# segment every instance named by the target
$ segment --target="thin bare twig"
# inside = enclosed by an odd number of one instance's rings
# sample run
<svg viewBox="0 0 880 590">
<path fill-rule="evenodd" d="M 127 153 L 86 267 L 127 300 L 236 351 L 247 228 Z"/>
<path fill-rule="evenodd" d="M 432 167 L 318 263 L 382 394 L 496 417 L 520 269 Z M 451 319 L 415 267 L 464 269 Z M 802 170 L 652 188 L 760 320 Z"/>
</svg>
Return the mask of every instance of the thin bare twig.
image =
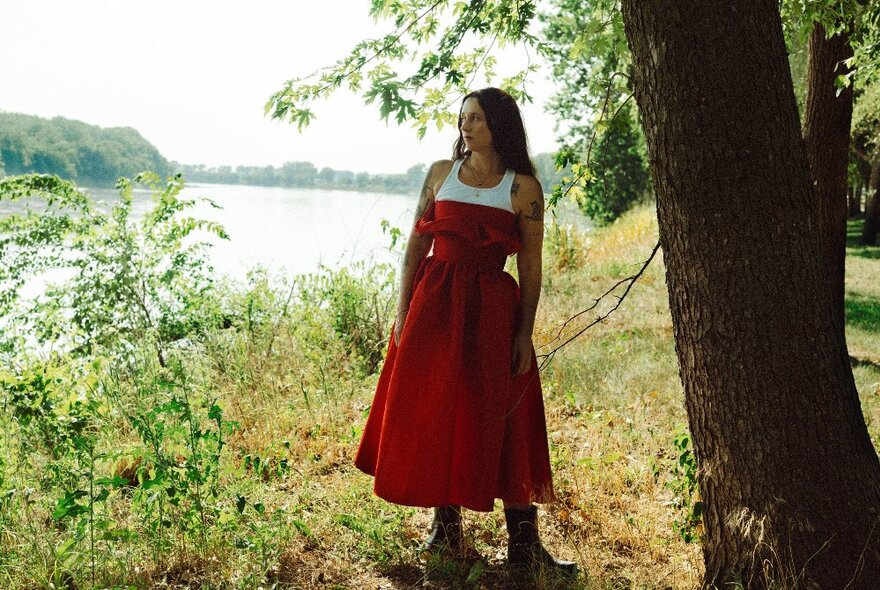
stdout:
<svg viewBox="0 0 880 590">
<path fill-rule="evenodd" d="M 627 284 L 621 296 L 617 296 L 617 302 L 608 310 L 574 333 L 547 353 L 537 355 L 540 360 L 539 370 L 545 368 L 550 362 L 555 353 L 595 325 L 605 320 L 618 308 L 629 293 L 634 284 L 643 274 L 655 256 L 660 246 L 659 240 L 649 256 L 636 273 L 619 281 L 594 300 L 593 304 L 566 320 L 559 329 L 556 335 L 546 346 L 561 339 L 567 326 L 577 318 L 595 309 L 601 301 L 611 294 L 622 285 Z"/>
</svg>

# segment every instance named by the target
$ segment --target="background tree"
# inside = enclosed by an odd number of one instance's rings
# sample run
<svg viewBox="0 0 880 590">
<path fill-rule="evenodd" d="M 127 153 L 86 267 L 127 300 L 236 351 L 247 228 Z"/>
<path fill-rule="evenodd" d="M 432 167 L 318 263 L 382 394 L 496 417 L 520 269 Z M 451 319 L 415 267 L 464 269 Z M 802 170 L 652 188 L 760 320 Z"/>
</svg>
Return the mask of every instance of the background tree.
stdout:
<svg viewBox="0 0 880 590">
<path fill-rule="evenodd" d="M 819 227 L 823 258 L 830 283 L 833 309 L 837 326 L 842 334 L 844 327 L 845 271 L 848 169 L 850 149 L 850 133 L 853 104 L 853 88 L 850 83 L 841 88 L 837 81 L 838 77 L 844 77 L 850 72 L 847 63 L 853 55 L 850 39 L 851 23 L 841 23 L 842 30 L 829 32 L 821 22 L 817 22 L 810 36 L 806 106 L 803 121 L 803 133 L 819 214 Z"/>
<path fill-rule="evenodd" d="M 565 190 L 574 196 L 584 213 L 601 223 L 611 222 L 645 196 L 650 188 L 646 164 L 644 141 L 631 103 L 632 89 L 624 70 L 628 67 L 629 56 L 617 3 L 604 0 L 553 0 L 553 11 L 540 15 L 545 28 L 542 34 L 549 49 L 547 53 L 557 90 L 548 105 L 548 110 L 556 116 L 561 165 L 576 163 L 579 173 L 569 177 Z"/>
<path fill-rule="evenodd" d="M 876 244 L 878 229 L 880 225 L 880 171 L 880 82 L 876 82 L 865 90 L 859 98 L 853 113 L 853 149 L 859 157 L 870 170 L 869 175 L 865 216 L 861 240 L 863 244 Z"/>
<path fill-rule="evenodd" d="M 644 153 L 644 141 L 636 120 L 636 114 L 631 103 L 622 103 L 599 135 L 588 161 L 582 162 L 583 166 L 589 166 L 591 179 L 586 184 L 580 204 L 581 210 L 593 219 L 603 223 L 611 223 L 635 204 L 645 199 L 649 192 L 649 178 Z"/>
<path fill-rule="evenodd" d="M 862 214 L 862 202 L 870 171 L 870 166 L 860 158 L 851 143 L 850 148 L 850 155 L 848 173 L 849 180 L 848 199 L 848 217 L 860 217 Z"/>
<path fill-rule="evenodd" d="M 862 48 L 876 38 L 877 8 L 863 8 L 864 2 L 849 0 L 829 2 L 811 2 L 799 7 L 800 2 L 789 0 L 788 6 L 795 9 L 788 15 L 788 29 L 800 31 L 789 34 L 796 39 L 809 32 L 809 57 L 806 73 L 806 100 L 803 119 L 803 132 L 813 185 L 819 209 L 820 233 L 823 257 L 831 283 L 834 311 L 838 329 L 844 330 L 844 291 L 848 171 L 854 86 L 868 81 L 876 72 L 876 64 L 864 56 L 858 63 L 854 58 L 853 43 Z M 858 65 L 862 70 L 857 78 L 853 65 Z"/>
<path fill-rule="evenodd" d="M 880 547 L 875 536 L 880 516 L 880 464 L 865 427 L 844 341 L 832 318 L 828 284 L 820 250 L 817 209 L 800 131 L 777 3 L 757 0 L 735 4 L 644 2 L 623 1 L 624 21 L 633 56 L 637 99 L 646 130 L 680 370 L 697 461 L 704 507 L 706 584 L 761 586 L 771 581 L 781 586 L 875 588 L 880 581 Z"/>
<path fill-rule="evenodd" d="M 0 157 L 6 163 L 5 172 L 10 175 L 23 174 L 32 172 L 54 174 L 82 185 L 101 186 L 113 186 L 119 177 L 132 176 L 144 170 L 153 170 L 163 175 L 170 173 L 170 165 L 157 149 L 132 128 L 102 128 L 77 121 L 56 117 L 50 120 L 22 114 L 0 113 Z"/>
</svg>

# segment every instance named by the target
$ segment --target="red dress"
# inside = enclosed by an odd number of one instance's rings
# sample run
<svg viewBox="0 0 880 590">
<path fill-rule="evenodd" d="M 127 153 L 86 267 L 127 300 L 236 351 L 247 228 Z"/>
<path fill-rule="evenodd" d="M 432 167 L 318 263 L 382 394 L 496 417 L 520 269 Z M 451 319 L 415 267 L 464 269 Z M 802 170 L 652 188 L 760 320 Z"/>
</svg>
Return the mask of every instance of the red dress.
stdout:
<svg viewBox="0 0 880 590">
<path fill-rule="evenodd" d="M 446 200 L 436 201 L 416 224 L 416 232 L 433 236 L 433 255 L 424 258 L 415 276 L 412 296 L 399 347 L 391 340 L 355 462 L 358 469 L 375 476 L 375 494 L 395 504 L 430 507 L 453 504 L 480 511 L 492 511 L 495 498 L 518 504 L 552 501 L 553 493 L 541 385 L 533 350 L 530 370 L 524 375 L 512 376 L 512 343 L 519 312 L 519 288 L 512 276 L 502 270 L 507 256 L 521 249 L 515 214 L 496 207 Z"/>
</svg>

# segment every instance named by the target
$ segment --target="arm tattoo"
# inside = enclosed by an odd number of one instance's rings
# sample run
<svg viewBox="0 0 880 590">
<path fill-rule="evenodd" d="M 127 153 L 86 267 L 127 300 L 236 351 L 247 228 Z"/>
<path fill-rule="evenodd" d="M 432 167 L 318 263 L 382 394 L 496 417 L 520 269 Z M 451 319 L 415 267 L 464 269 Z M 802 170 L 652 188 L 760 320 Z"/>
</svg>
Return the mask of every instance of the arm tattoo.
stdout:
<svg viewBox="0 0 880 590">
<path fill-rule="evenodd" d="M 511 191 L 511 195 L 515 196 L 517 194 L 520 187 L 519 182 L 518 184 L 515 180 L 512 185 Z"/>
<path fill-rule="evenodd" d="M 420 219 L 426 210 L 427 200 L 427 195 L 433 190 L 430 184 L 431 176 L 431 170 L 429 169 L 420 192 L 419 200 L 415 216 L 416 220 Z"/>
<path fill-rule="evenodd" d="M 531 214 L 525 216 L 525 218 L 535 221 L 542 221 L 543 217 L 543 209 L 540 202 L 537 200 L 535 200 L 530 203 L 532 210 Z"/>
</svg>

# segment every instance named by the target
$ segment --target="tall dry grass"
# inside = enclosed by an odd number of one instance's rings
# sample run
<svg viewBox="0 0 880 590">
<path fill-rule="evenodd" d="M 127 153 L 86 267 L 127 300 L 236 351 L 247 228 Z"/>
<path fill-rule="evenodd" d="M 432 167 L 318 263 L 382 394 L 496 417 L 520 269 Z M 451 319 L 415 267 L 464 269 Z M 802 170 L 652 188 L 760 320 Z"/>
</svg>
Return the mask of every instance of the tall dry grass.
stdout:
<svg viewBox="0 0 880 590">
<path fill-rule="evenodd" d="M 405 588 L 430 587 L 507 588 L 511 584 L 504 567 L 506 539 L 502 512 L 464 514 L 468 537 L 487 562 L 476 568 L 437 565 L 426 570 L 415 550 L 429 529 L 429 511 L 391 505 L 372 495 L 372 479 L 353 468 L 352 461 L 378 376 L 369 370 L 370 339 L 355 343 L 333 330 L 350 300 L 369 294 L 371 308 L 383 309 L 382 297 L 393 298 L 393 291 L 374 288 L 381 279 L 295 279 L 300 283 L 279 285 L 257 274 L 248 286 L 232 288 L 222 297 L 233 327 L 211 331 L 179 354 L 195 394 L 216 399 L 225 419 L 235 424 L 220 458 L 220 493 L 209 501 L 217 515 L 200 541 L 177 531 L 172 521 L 161 550 L 147 532 L 144 515 L 132 509 L 132 488 L 113 491 L 102 509 L 128 534 L 103 541 L 96 582 L 91 582 L 87 546 L 62 548 L 73 532 L 51 516 L 59 494 L 43 476 L 54 460 L 16 443 L 13 430 L 3 433 L 4 486 L 28 491 L 0 520 L 0 587 L 18 590 L 45 588 Z M 588 589 L 691 589 L 700 585 L 702 564 L 699 542 L 685 543 L 679 530 L 699 537 L 700 529 L 686 524 L 690 475 L 679 460 L 686 451 L 686 418 L 677 370 L 662 262 L 659 254 L 616 311 L 557 352 L 542 373 L 557 502 L 540 508 L 542 538 L 553 554 L 578 561 L 584 574 L 570 582 L 539 577 L 526 587 Z M 636 272 L 658 240 L 654 211 L 643 206 L 606 228 L 588 231 L 562 226 L 548 227 L 545 249 L 545 281 L 534 342 L 539 354 L 555 347 L 560 327 L 616 282 Z M 851 246 L 847 262 L 848 336 L 863 407 L 875 445 L 880 437 L 880 260 L 879 251 Z M 110 409 L 99 447 L 112 451 L 95 468 L 106 475 L 130 469 L 141 443 L 123 413 Z M 118 398 L 134 408 L 151 404 L 157 393 L 131 377 L 119 382 Z M 575 329 L 615 303 L 612 295 L 568 327 Z M 184 461 L 187 449 L 174 447 Z M 367 347 L 354 354 L 351 346 Z"/>
</svg>

